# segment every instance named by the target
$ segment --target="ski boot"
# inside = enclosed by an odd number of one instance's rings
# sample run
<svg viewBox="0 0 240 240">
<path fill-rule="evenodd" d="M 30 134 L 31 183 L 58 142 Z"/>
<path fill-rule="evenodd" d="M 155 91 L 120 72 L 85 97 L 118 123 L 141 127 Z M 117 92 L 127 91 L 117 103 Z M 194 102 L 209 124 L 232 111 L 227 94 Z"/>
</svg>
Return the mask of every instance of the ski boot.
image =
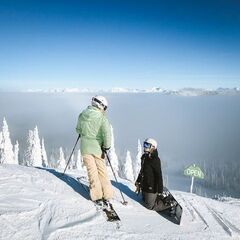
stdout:
<svg viewBox="0 0 240 240">
<path fill-rule="evenodd" d="M 106 199 L 102 199 L 103 204 L 103 208 L 106 209 L 111 210 L 111 205 L 110 201 Z"/>
<path fill-rule="evenodd" d="M 99 200 L 95 200 L 94 203 L 96 207 L 98 210 L 103 209 L 104 205 L 103 200 L 101 199 L 97 199 Z"/>
</svg>

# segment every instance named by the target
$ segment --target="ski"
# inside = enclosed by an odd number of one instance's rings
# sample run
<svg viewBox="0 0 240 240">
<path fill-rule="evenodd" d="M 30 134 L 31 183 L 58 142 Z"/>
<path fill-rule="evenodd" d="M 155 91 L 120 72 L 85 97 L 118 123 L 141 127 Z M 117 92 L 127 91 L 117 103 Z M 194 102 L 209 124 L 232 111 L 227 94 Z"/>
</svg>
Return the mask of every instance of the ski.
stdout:
<svg viewBox="0 0 240 240">
<path fill-rule="evenodd" d="M 108 206 L 100 206 L 93 202 L 97 210 L 97 211 L 101 210 L 105 213 L 107 221 L 112 222 L 121 221 L 121 220 L 114 208 L 112 204 L 113 203 L 108 203 Z M 85 185 L 80 181 L 85 180 L 84 184 L 85 183 L 86 184 L 87 182 L 85 177 L 78 177 L 77 179 L 79 183 L 80 183 L 84 190 L 85 191 L 89 194 L 89 187 Z M 89 196 L 89 200 L 93 201 L 90 198 Z"/>
<path fill-rule="evenodd" d="M 120 221 L 122 220 L 120 218 L 113 207 L 113 206 L 110 202 L 108 208 L 103 208 L 103 212 L 105 212 L 107 217 L 107 221 L 111 222 Z"/>
<path fill-rule="evenodd" d="M 167 219 L 172 222 L 176 224 L 180 225 L 181 221 L 182 214 L 183 210 L 181 206 L 178 202 L 173 196 L 169 190 L 165 187 L 164 188 L 162 201 L 166 204 L 170 205 L 171 207 L 165 210 L 158 212 L 159 214 Z"/>
</svg>

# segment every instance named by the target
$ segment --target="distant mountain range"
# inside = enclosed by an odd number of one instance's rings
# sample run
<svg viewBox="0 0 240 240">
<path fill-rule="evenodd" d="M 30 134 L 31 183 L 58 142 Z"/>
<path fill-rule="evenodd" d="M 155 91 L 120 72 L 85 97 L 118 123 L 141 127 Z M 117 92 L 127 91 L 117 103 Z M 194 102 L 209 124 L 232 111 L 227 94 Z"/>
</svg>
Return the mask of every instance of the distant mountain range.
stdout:
<svg viewBox="0 0 240 240">
<path fill-rule="evenodd" d="M 51 93 L 104 93 L 156 93 L 164 95 L 169 95 L 190 96 L 196 96 L 217 95 L 240 95 L 240 88 L 220 88 L 214 89 L 192 88 L 184 88 L 176 90 L 173 90 L 163 89 L 159 87 L 153 87 L 155 88 L 147 89 L 139 89 L 123 88 L 101 89 L 96 90 L 84 88 L 86 89 L 74 88 L 64 88 L 42 89 L 29 89 L 24 92 L 29 92 L 34 93 L 32 92 Z"/>
</svg>

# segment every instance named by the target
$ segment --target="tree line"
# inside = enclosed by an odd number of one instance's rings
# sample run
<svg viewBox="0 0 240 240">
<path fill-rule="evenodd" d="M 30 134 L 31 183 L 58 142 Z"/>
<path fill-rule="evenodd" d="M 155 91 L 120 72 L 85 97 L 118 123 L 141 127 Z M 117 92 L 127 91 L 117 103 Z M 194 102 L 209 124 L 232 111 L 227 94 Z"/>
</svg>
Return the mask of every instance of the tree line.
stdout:
<svg viewBox="0 0 240 240">
<path fill-rule="evenodd" d="M 61 145 L 56 154 L 56 152 L 48 157 L 45 146 L 45 142 L 43 136 L 40 140 L 39 131 L 37 126 L 33 129 L 28 131 L 26 142 L 26 148 L 23 152 L 23 155 L 20 159 L 19 154 L 19 145 L 18 141 L 13 145 L 11 140 L 9 128 L 6 120 L 4 117 L 2 124 L 2 128 L 0 131 L 0 164 L 17 164 L 25 166 L 34 167 L 44 167 L 61 169 L 65 168 L 68 160 L 64 149 Z M 141 144 L 139 138 L 137 144 L 137 154 L 133 160 L 131 154 L 129 150 L 126 151 L 126 155 L 125 159 L 120 160 L 117 155 L 115 150 L 114 133 L 113 127 L 111 125 L 111 131 L 112 139 L 111 148 L 108 153 L 111 163 L 116 174 L 121 177 L 130 181 L 134 182 L 140 170 L 141 166 L 141 161 L 142 149 Z M 68 169 L 72 169 L 85 170 L 82 160 L 80 149 L 78 148 L 72 156 Z"/>
</svg>

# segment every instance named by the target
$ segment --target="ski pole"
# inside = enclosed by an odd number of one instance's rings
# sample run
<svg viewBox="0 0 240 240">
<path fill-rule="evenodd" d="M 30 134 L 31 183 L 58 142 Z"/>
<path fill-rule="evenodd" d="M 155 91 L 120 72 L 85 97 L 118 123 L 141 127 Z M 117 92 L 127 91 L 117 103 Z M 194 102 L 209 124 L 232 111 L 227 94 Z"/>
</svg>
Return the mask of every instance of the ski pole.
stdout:
<svg viewBox="0 0 240 240">
<path fill-rule="evenodd" d="M 73 154 L 73 153 L 75 150 L 77 144 L 80 138 L 80 134 L 79 134 L 75 144 L 71 153 L 68 161 L 65 168 L 63 173 L 61 174 L 64 175 L 67 168 L 71 160 L 71 158 Z"/>
<path fill-rule="evenodd" d="M 106 154 L 107 158 L 108 161 L 114 176 L 116 182 L 119 184 L 119 183 L 116 176 L 112 166 L 111 162 L 107 153 L 105 149 L 104 152 Z M 125 205 L 129 204 L 128 203 L 124 198 L 122 191 L 119 189 L 121 195 L 123 200 L 122 204 Z"/>
</svg>

